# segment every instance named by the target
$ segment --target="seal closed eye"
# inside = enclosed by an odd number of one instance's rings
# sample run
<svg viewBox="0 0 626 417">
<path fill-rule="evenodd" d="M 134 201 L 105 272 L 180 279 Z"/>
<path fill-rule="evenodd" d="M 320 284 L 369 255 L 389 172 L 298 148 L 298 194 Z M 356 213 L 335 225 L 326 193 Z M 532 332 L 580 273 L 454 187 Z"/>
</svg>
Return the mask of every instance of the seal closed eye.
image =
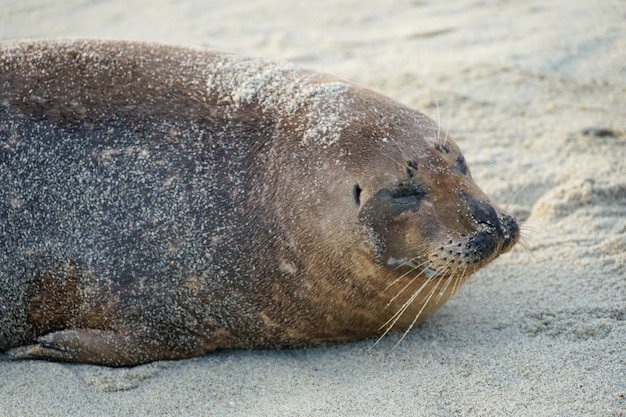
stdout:
<svg viewBox="0 0 626 417">
<path fill-rule="evenodd" d="M 12 358 L 39 359 L 125 366 L 158 360 L 187 358 L 226 348 L 294 347 L 379 337 L 395 330 L 407 331 L 442 305 L 471 274 L 511 248 L 520 237 L 516 221 L 491 202 L 472 180 L 460 150 L 434 122 L 423 114 L 365 88 L 288 64 L 210 51 L 145 43 L 80 40 L 0 43 L 0 263 L 0 351 Z"/>
<path fill-rule="evenodd" d="M 417 210 L 421 201 L 425 198 L 426 194 L 424 190 L 420 186 L 412 185 L 406 185 L 402 184 L 390 191 L 390 196 L 392 199 L 392 204 L 399 207 L 403 207 L 405 209 Z"/>
</svg>

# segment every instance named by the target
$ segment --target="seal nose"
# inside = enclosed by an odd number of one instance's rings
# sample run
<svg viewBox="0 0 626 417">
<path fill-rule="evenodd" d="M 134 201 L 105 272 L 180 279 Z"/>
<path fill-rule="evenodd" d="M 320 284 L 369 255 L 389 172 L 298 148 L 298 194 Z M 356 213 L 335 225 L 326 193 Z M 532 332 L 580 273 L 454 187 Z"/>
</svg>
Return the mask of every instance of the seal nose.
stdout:
<svg viewBox="0 0 626 417">
<path fill-rule="evenodd" d="M 483 201 L 474 199 L 470 197 L 466 197 L 466 202 L 470 211 L 470 214 L 473 220 L 477 223 L 486 225 L 499 231 L 501 225 L 497 213 L 493 207 L 487 203 Z"/>
<path fill-rule="evenodd" d="M 520 234 L 520 228 L 516 221 L 512 216 L 506 215 L 499 216 L 497 212 L 491 205 L 486 202 L 466 196 L 465 199 L 470 212 L 470 216 L 476 224 L 487 226 L 487 228 L 479 233 L 480 239 L 484 242 L 478 246 L 483 246 L 486 251 L 493 251 L 498 250 L 500 254 L 507 251 L 519 240 Z"/>
<path fill-rule="evenodd" d="M 473 259 L 473 263 L 481 263 L 493 258 L 493 256 L 498 254 L 504 239 L 504 234 L 496 210 L 489 204 L 481 200 L 475 199 L 469 196 L 465 196 L 465 200 L 469 211 L 469 216 L 476 225 L 483 226 L 478 228 L 476 232 L 471 235 L 467 243 L 467 248 Z"/>
<path fill-rule="evenodd" d="M 520 228 L 517 222 L 513 217 L 508 215 L 504 215 L 500 220 L 501 225 L 504 232 L 504 242 L 502 248 L 502 252 L 508 251 L 519 240 L 520 236 Z"/>
</svg>

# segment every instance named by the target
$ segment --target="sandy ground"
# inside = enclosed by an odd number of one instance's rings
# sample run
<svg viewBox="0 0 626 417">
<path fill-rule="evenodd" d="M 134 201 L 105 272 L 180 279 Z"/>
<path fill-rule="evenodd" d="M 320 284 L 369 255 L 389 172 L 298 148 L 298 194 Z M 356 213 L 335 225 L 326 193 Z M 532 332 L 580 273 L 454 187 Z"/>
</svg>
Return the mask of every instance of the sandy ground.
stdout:
<svg viewBox="0 0 626 417">
<path fill-rule="evenodd" d="M 426 112 L 447 128 L 463 150 L 478 184 L 522 221 L 528 252 L 520 247 L 473 276 L 456 297 L 396 346 L 401 335 L 391 335 L 371 350 L 372 341 L 301 350 L 224 352 L 186 361 L 156 363 L 129 369 L 37 362 L 0 362 L 0 416 L 98 415 L 299 416 L 626 416 L 626 1 L 575 2 L 570 0 L 490 1 L 468 0 L 430 1 L 408 0 L 364 1 L 112 0 L 0 0 L 0 38 L 81 37 L 125 38 L 204 46 L 290 61 L 360 83 Z"/>
</svg>

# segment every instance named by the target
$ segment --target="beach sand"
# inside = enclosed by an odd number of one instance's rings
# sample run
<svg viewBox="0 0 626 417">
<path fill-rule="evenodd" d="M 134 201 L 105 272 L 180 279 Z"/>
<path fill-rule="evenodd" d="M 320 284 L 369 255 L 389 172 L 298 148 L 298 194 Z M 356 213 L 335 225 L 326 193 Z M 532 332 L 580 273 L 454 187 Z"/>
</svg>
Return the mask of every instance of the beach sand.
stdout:
<svg viewBox="0 0 626 417">
<path fill-rule="evenodd" d="M 488 1 L 464 0 L 313 1 L 163 0 L 142 1 L 50 0 L 0 0 L 0 39 L 76 37 L 136 39 L 206 47 L 283 60 L 332 74 L 374 89 L 421 110 L 440 122 L 462 148 L 477 183 L 496 201 L 521 220 L 526 250 L 521 245 L 474 275 L 450 302 L 400 342 L 401 334 L 389 335 L 373 348 L 374 340 L 308 349 L 265 351 L 229 351 L 177 362 L 160 362 L 128 369 L 41 362 L 0 362 L 0 416 L 139 415 L 222 416 L 626 416 L 626 53 L 626 1 L 575 2 L 570 0 Z"/>
</svg>

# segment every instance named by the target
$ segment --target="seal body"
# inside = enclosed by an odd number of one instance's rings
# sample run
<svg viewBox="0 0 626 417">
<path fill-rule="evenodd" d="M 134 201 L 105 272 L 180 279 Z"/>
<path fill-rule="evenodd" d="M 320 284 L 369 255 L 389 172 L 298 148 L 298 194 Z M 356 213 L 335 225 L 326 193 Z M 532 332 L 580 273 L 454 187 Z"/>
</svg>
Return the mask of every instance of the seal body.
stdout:
<svg viewBox="0 0 626 417">
<path fill-rule="evenodd" d="M 360 339 L 411 327 L 437 309 L 471 273 L 511 248 L 520 235 L 516 222 L 490 202 L 474 183 L 458 147 L 428 117 L 369 90 L 336 79 L 289 65 L 209 51 L 140 43 L 103 41 L 4 42 L 0 53 L 0 350 L 15 358 L 35 358 L 124 366 L 164 359 L 186 358 L 225 348 L 299 346 Z"/>
</svg>

